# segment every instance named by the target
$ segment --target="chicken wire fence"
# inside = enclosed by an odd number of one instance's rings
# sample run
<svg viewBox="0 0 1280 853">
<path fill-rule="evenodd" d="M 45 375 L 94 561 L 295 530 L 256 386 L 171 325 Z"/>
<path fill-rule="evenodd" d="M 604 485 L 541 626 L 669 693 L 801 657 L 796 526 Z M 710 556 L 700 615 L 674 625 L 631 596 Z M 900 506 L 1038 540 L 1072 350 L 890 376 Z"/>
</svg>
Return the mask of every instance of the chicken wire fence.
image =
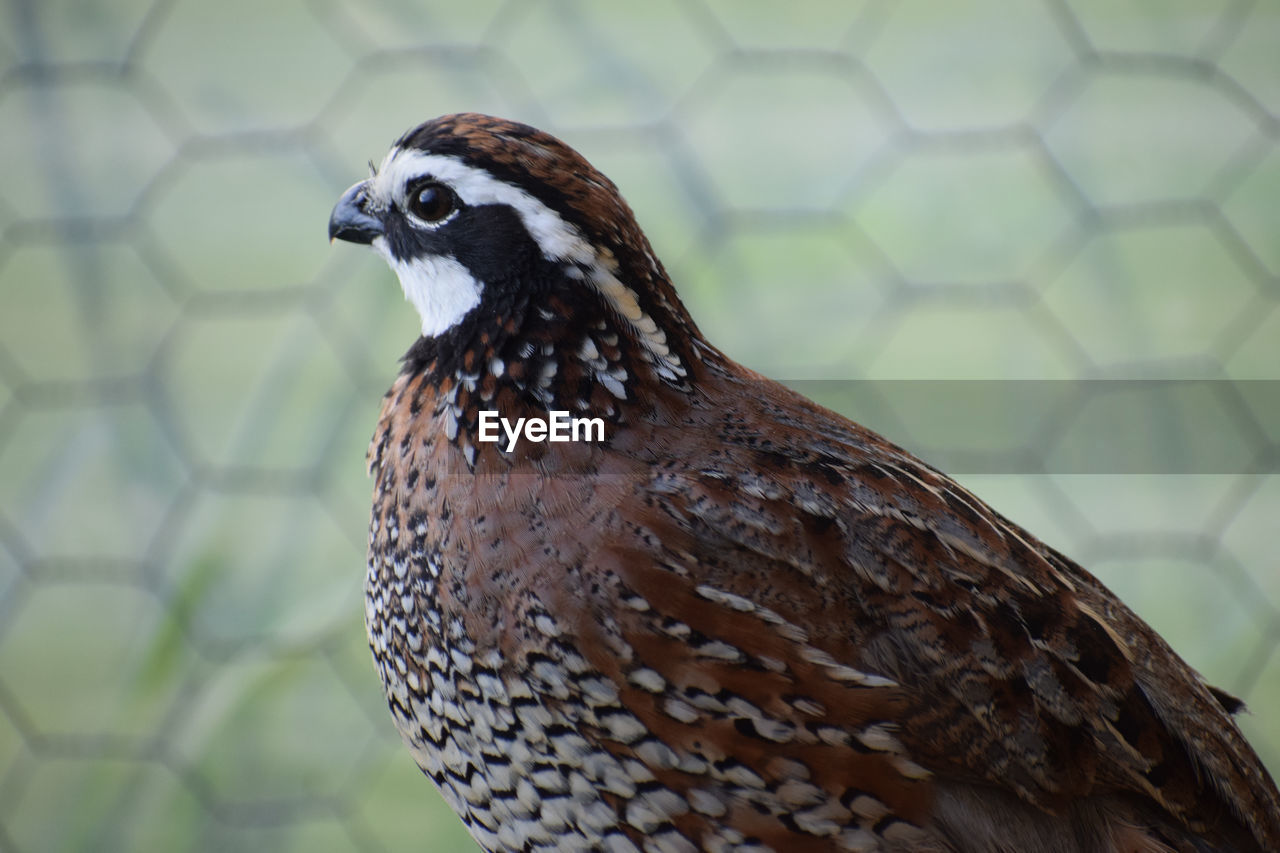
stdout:
<svg viewBox="0 0 1280 853">
<path fill-rule="evenodd" d="M 379 401 L 416 326 L 391 275 L 376 258 L 323 240 L 330 204 L 402 130 L 434 114 L 469 109 L 516 117 L 560 134 L 620 184 L 707 335 L 737 359 L 806 391 L 947 468 L 998 508 L 1097 573 L 1208 677 L 1251 704 L 1242 725 L 1273 770 L 1280 767 L 1280 569 L 1273 531 L 1280 512 L 1280 202 L 1279 4 L 1240 0 L 1096 0 L 777 3 L 691 0 L 609 5 L 563 0 L 509 2 L 9 0 L 0 40 L 0 850 L 468 850 L 471 842 L 398 745 L 363 641 L 361 591 L 368 493 L 362 459 Z"/>
</svg>

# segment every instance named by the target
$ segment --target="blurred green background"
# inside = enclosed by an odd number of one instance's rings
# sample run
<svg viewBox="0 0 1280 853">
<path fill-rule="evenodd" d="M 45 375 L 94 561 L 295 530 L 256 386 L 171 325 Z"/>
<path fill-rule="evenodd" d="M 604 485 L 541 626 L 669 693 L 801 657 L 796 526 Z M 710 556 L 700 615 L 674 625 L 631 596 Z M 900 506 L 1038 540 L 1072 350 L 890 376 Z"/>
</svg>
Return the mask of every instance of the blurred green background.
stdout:
<svg viewBox="0 0 1280 853">
<path fill-rule="evenodd" d="M 329 207 L 403 129 L 444 111 L 481 110 L 524 120 L 562 135 L 620 184 L 708 337 L 745 363 L 783 380 L 1211 380 L 1220 388 L 1119 422 L 1087 391 L 1028 427 L 1012 466 L 979 461 L 958 473 L 981 496 L 1099 574 L 1211 680 L 1249 700 L 1245 729 L 1273 770 L 1280 769 L 1279 416 L 1228 380 L 1280 380 L 1280 4 L 1248 0 L 965 2 L 661 0 L 645 3 L 352 0 L 7 0 L 0 23 L 0 851 L 121 850 L 450 851 L 471 849 L 463 831 L 398 744 L 365 648 L 361 583 L 369 489 L 362 460 L 380 400 L 417 325 L 392 276 L 374 255 L 324 241 Z M 970 396 L 971 383 L 930 383 L 932 407 L 885 414 L 871 384 L 824 385 L 838 406 L 936 460 L 987 435 L 962 433 L 979 406 L 990 423 L 1026 422 L 1017 393 Z M 1231 442 L 1233 463 L 1175 473 L 1198 439 Z M 1087 458 L 1157 453 L 1138 468 L 1055 462 L 1064 447 Z"/>
</svg>

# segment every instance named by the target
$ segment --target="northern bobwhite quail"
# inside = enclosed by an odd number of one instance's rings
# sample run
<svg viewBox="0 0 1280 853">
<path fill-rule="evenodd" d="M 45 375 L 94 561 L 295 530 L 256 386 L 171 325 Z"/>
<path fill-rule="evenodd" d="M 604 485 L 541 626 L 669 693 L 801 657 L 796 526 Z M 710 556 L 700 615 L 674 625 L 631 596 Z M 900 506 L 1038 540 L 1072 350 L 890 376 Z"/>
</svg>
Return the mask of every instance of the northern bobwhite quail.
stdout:
<svg viewBox="0 0 1280 853">
<path fill-rule="evenodd" d="M 423 324 L 384 403 L 368 459 L 375 484 L 366 593 L 367 633 L 395 722 L 417 762 L 486 850 L 721 851 L 1280 851 L 1280 793 L 1232 720 L 1239 702 L 1207 685 L 1155 633 L 1094 578 L 946 477 L 870 431 L 732 362 L 702 337 L 614 184 L 559 139 L 518 123 L 471 113 L 434 118 L 400 137 L 373 176 L 347 190 L 331 214 L 330 237 L 372 245 L 393 267 Z"/>
</svg>

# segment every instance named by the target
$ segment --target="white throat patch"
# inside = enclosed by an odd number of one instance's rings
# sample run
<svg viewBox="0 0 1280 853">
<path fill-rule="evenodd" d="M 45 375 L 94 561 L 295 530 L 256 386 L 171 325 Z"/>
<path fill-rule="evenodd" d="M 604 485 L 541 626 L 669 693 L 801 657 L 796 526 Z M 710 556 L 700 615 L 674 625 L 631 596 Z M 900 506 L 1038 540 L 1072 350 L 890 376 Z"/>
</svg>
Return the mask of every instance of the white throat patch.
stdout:
<svg viewBox="0 0 1280 853">
<path fill-rule="evenodd" d="M 421 319 L 423 336 L 436 337 L 456 325 L 480 303 L 482 286 L 459 261 L 449 256 L 425 256 L 408 260 L 398 260 L 391 255 L 384 237 L 373 240 L 373 246 L 387 261 L 397 275 L 407 300 L 413 304 Z"/>
</svg>

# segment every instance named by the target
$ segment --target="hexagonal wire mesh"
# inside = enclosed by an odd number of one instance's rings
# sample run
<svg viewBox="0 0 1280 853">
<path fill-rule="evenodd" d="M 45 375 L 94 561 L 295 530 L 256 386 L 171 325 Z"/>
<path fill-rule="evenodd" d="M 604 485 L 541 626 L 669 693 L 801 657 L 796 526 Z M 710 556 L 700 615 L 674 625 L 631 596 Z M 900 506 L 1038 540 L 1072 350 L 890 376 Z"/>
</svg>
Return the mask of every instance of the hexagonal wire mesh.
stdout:
<svg viewBox="0 0 1280 853">
<path fill-rule="evenodd" d="M 329 205 L 399 131 L 431 115 L 468 108 L 509 115 L 562 134 L 620 184 L 710 338 L 753 367 L 791 381 L 945 466 L 998 507 L 1097 572 L 1211 679 L 1248 699 L 1255 712 L 1243 725 L 1272 768 L 1280 767 L 1280 580 L 1272 531 L 1280 506 L 1276 380 L 1280 378 L 1280 153 L 1278 133 L 1280 6 L 1247 0 L 1153 4 L 1099 0 L 802 3 L 672 0 L 623 7 L 559 0 L 464 3 L 348 0 L 83 2 L 10 0 L 0 45 L 0 551 L 0 850 L 120 849 L 464 850 L 467 838 L 398 746 L 364 647 L 360 604 L 367 495 L 362 458 L 379 399 L 415 329 L 390 275 L 376 258 L 323 243 Z"/>
</svg>

